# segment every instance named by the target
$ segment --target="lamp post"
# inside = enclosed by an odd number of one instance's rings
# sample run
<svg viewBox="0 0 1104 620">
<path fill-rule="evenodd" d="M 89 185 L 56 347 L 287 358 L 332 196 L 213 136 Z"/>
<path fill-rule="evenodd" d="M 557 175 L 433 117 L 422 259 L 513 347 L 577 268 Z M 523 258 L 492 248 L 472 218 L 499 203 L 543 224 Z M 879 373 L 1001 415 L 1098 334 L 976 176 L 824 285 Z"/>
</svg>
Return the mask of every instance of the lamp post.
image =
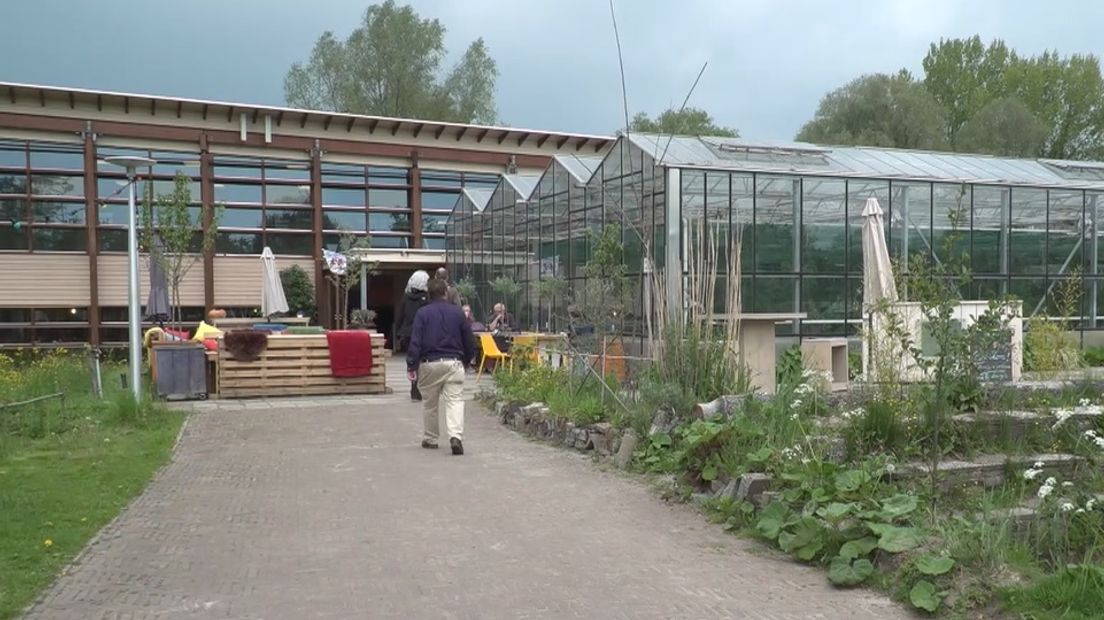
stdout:
<svg viewBox="0 0 1104 620">
<path fill-rule="evenodd" d="M 141 368 L 142 360 L 141 337 L 141 312 L 138 267 L 138 246 L 135 185 L 136 169 L 140 167 L 149 167 L 156 163 L 154 159 L 138 156 L 115 156 L 104 158 L 105 162 L 126 169 L 128 181 L 128 295 L 129 317 L 129 380 L 136 403 L 141 401 Z"/>
</svg>

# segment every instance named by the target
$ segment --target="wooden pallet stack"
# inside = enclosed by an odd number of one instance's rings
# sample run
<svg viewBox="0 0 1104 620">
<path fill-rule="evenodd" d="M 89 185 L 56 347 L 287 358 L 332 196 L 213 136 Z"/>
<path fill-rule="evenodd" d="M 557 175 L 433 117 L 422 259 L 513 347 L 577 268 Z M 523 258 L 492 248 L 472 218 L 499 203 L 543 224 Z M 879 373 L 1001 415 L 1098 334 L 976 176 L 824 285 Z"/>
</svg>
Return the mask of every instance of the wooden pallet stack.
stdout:
<svg viewBox="0 0 1104 620">
<path fill-rule="evenodd" d="M 372 332 L 373 367 L 370 376 L 354 378 L 336 378 L 332 376 L 326 335 L 273 335 L 269 337 L 266 351 L 257 360 L 249 362 L 235 360 L 220 344 L 217 375 L 217 393 L 220 398 L 344 394 L 381 394 L 389 392 L 386 383 L 386 362 L 388 354 L 385 348 L 385 339 L 381 334 Z"/>
</svg>

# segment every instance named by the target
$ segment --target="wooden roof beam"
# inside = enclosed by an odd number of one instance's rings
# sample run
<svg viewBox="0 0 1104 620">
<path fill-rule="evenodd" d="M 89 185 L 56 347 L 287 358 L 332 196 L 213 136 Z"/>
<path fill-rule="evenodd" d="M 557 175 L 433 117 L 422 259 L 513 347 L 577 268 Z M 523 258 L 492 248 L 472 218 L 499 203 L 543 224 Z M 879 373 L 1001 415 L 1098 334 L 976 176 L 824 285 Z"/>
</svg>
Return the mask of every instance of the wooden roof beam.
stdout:
<svg viewBox="0 0 1104 620">
<path fill-rule="evenodd" d="M 284 110 L 280 110 L 277 114 L 275 123 L 278 128 L 281 125 L 284 113 Z"/>
<path fill-rule="evenodd" d="M 369 124 L 369 133 L 372 134 L 374 133 L 379 123 L 379 118 L 373 118 Z"/>
<path fill-rule="evenodd" d="M 210 105 L 205 103 L 203 106 L 202 111 L 202 118 L 205 122 L 207 119 L 209 107 L 209 106 Z"/>
<path fill-rule="evenodd" d="M 435 139 L 439 140 L 441 136 L 444 132 L 446 127 L 445 125 L 439 125 L 435 133 Z"/>
<path fill-rule="evenodd" d="M 549 138 L 551 134 L 545 134 L 538 140 L 536 144 L 537 148 L 542 148 L 545 143 Z"/>
<path fill-rule="evenodd" d="M 356 120 L 356 116 L 351 116 L 347 122 L 346 127 L 346 129 L 347 133 L 351 133 L 351 132 Z"/>
<path fill-rule="evenodd" d="M 477 139 L 477 143 L 481 143 L 488 133 L 490 131 L 489 128 L 485 128 L 478 134 Z"/>
<path fill-rule="evenodd" d="M 413 132 L 413 137 L 416 139 L 424 128 L 425 127 L 425 123 L 419 123 L 415 128 Z"/>
<path fill-rule="evenodd" d="M 323 123 L 323 129 L 328 131 L 330 125 L 334 117 L 331 115 L 327 115 Z"/>
<path fill-rule="evenodd" d="M 460 129 L 461 130 L 457 133 L 456 140 L 459 142 L 463 137 L 467 131 L 469 127 L 465 126 Z"/>
<path fill-rule="evenodd" d="M 69 104 L 71 109 L 75 109 L 75 99 L 73 91 L 69 91 L 68 96 Z"/>
</svg>

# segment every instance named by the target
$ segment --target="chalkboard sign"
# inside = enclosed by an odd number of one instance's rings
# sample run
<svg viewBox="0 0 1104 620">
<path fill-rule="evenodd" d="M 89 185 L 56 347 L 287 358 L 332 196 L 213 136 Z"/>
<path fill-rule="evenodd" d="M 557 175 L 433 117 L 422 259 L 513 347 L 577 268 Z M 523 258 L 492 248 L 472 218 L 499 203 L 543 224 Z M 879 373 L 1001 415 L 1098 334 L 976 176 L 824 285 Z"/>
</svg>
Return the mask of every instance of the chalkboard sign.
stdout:
<svg viewBox="0 0 1104 620">
<path fill-rule="evenodd" d="M 974 352 L 974 360 L 978 370 L 980 381 L 984 383 L 999 383 L 1012 381 L 1012 349 L 1011 342 L 1005 338 L 997 342 L 988 343 L 986 347 L 977 347 Z"/>
</svg>

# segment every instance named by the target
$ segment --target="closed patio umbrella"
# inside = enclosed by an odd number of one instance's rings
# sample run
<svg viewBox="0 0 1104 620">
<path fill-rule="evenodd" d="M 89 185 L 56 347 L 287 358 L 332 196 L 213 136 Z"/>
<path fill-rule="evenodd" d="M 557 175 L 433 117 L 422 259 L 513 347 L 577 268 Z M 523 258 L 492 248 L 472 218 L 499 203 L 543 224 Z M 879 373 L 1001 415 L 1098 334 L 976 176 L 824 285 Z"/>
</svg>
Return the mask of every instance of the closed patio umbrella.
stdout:
<svg viewBox="0 0 1104 620">
<path fill-rule="evenodd" d="M 867 199 L 862 214 L 863 218 L 862 231 L 863 265 L 863 303 L 865 312 L 869 312 L 877 302 L 884 299 L 893 302 L 897 301 L 897 296 L 887 243 L 884 234 L 883 211 L 877 199 L 872 197 Z"/>
<path fill-rule="evenodd" d="M 895 350 L 888 354 L 883 349 L 886 344 L 880 344 L 879 334 L 874 333 L 876 325 L 873 319 L 873 310 L 880 301 L 896 302 L 898 298 L 887 244 L 884 233 L 883 212 L 877 199 L 872 197 L 867 199 L 862 212 L 863 220 L 862 228 L 863 270 L 863 307 L 864 321 L 868 328 L 863 339 L 863 362 L 864 374 L 871 372 L 871 349 L 875 346 L 876 356 L 890 358 L 903 356 L 904 352 Z"/>
<path fill-rule="evenodd" d="M 289 308 L 276 265 L 275 256 L 269 247 L 265 247 L 261 255 L 262 267 L 262 301 L 261 305 L 262 315 L 267 318 L 277 313 L 287 312 Z"/>
<path fill-rule="evenodd" d="M 149 281 L 150 285 L 148 297 L 144 312 L 144 319 L 161 324 L 171 317 L 171 307 L 168 290 L 167 280 L 163 270 L 155 256 L 149 255 Z"/>
</svg>

